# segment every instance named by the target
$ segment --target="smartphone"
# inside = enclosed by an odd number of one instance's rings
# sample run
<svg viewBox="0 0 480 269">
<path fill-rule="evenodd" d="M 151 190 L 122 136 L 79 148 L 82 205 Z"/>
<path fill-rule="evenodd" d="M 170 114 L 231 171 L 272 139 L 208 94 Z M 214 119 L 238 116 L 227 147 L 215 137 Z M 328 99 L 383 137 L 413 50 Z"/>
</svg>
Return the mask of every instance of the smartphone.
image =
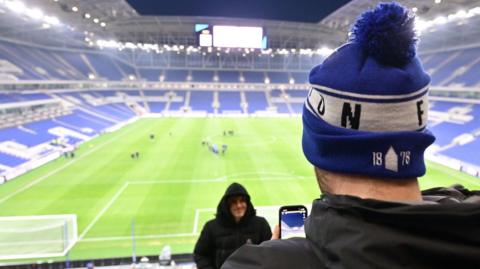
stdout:
<svg viewBox="0 0 480 269">
<path fill-rule="evenodd" d="M 307 217 L 307 208 L 302 205 L 291 205 L 289 206 L 282 206 L 279 210 L 279 215 L 280 237 L 282 239 L 286 239 L 294 237 L 305 237 L 305 233 L 304 226 L 305 220 Z"/>
</svg>

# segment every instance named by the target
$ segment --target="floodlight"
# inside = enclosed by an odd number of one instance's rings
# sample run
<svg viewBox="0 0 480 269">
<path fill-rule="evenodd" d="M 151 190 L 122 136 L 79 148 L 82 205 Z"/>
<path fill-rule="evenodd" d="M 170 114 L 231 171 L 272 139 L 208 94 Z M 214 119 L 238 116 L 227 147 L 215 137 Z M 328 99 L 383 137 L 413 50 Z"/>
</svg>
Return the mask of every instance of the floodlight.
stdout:
<svg viewBox="0 0 480 269">
<path fill-rule="evenodd" d="M 51 25 L 56 25 L 60 24 L 60 22 L 58 18 L 51 16 L 45 16 L 44 19 L 45 22 Z"/>
<path fill-rule="evenodd" d="M 318 48 L 317 53 L 323 56 L 327 56 L 331 54 L 334 50 L 327 47 L 323 47 L 319 49 Z"/>
<path fill-rule="evenodd" d="M 26 14 L 30 17 L 34 19 L 42 19 L 43 17 L 44 16 L 42 11 L 37 8 L 32 8 L 34 9 L 28 9 L 26 10 Z"/>
<path fill-rule="evenodd" d="M 22 2 L 16 1 L 7 1 L 6 4 L 7 8 L 14 12 L 18 13 L 22 13 L 25 12 L 25 6 Z"/>
<path fill-rule="evenodd" d="M 126 42 L 125 45 L 125 47 L 133 50 L 137 48 L 138 47 L 134 44 L 130 42 Z"/>
<path fill-rule="evenodd" d="M 443 16 L 440 16 L 436 18 L 432 21 L 436 24 L 440 24 L 439 25 L 447 23 L 447 18 Z"/>
</svg>

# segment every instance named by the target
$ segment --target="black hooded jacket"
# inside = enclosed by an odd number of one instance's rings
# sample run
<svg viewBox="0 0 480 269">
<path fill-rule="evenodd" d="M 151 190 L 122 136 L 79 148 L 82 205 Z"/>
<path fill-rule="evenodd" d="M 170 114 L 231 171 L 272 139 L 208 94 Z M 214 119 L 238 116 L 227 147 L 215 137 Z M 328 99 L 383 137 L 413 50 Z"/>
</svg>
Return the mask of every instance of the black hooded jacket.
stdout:
<svg viewBox="0 0 480 269">
<path fill-rule="evenodd" d="M 258 246 L 244 246 L 234 253 L 224 264 L 223 269 L 293 269 L 352 268 L 356 269 L 373 268 L 403 269 L 408 268 L 434 269 L 443 268 L 480 268 L 480 191 L 468 191 L 459 185 L 452 188 L 435 188 L 423 192 L 424 202 L 415 204 L 383 201 L 338 195 L 324 195 L 313 203 L 312 212 L 306 223 L 306 238 L 296 238 L 285 240 L 273 240 L 265 242 Z"/>
<path fill-rule="evenodd" d="M 205 224 L 194 249 L 194 259 L 198 269 L 218 269 L 231 254 L 237 249 L 246 243 L 253 244 L 259 244 L 264 241 L 269 240 L 272 236 L 270 227 L 268 223 L 264 218 L 256 216 L 255 210 L 250 200 L 250 197 L 245 188 L 241 185 L 237 183 L 232 183 L 227 189 L 217 208 L 216 218 L 209 221 Z M 230 211 L 228 204 L 228 198 L 234 196 L 241 196 L 245 196 L 247 203 L 247 209 L 243 218 L 237 223 Z"/>
</svg>

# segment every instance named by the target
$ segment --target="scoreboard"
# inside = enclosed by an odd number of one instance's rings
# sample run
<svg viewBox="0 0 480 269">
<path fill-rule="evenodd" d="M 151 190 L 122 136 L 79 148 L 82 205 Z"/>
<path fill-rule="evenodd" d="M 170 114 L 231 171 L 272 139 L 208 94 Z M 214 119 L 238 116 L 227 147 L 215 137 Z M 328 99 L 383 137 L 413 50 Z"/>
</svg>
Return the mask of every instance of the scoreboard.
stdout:
<svg viewBox="0 0 480 269">
<path fill-rule="evenodd" d="M 241 26 L 221 25 L 195 24 L 195 30 L 197 37 L 198 45 L 204 47 L 236 48 L 242 48 L 265 49 L 267 48 L 267 39 L 263 27 Z"/>
</svg>

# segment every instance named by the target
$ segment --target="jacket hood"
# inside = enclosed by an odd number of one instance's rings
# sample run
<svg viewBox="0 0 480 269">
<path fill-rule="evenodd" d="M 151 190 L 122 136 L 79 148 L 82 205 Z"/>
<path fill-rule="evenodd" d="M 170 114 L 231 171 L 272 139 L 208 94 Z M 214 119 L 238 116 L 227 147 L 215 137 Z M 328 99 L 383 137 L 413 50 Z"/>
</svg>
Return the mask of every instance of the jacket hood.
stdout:
<svg viewBox="0 0 480 269">
<path fill-rule="evenodd" d="M 480 192 L 470 192 L 459 185 L 454 188 L 439 188 L 423 191 L 425 203 L 411 204 L 396 202 L 390 202 L 339 195 L 324 195 L 313 203 L 311 216 L 306 220 L 306 230 L 307 238 L 316 245 L 315 255 L 325 262 L 327 268 L 473 268 L 480 264 Z"/>
<path fill-rule="evenodd" d="M 226 226 L 233 226 L 237 224 L 233 216 L 230 211 L 228 203 L 228 199 L 233 196 L 245 196 L 247 204 L 247 209 L 245 214 L 238 224 L 239 225 L 243 225 L 253 218 L 256 214 L 253 205 L 250 200 L 250 197 L 247 191 L 241 184 L 237 183 L 232 183 L 227 189 L 224 194 L 217 207 L 216 219 Z"/>
</svg>

